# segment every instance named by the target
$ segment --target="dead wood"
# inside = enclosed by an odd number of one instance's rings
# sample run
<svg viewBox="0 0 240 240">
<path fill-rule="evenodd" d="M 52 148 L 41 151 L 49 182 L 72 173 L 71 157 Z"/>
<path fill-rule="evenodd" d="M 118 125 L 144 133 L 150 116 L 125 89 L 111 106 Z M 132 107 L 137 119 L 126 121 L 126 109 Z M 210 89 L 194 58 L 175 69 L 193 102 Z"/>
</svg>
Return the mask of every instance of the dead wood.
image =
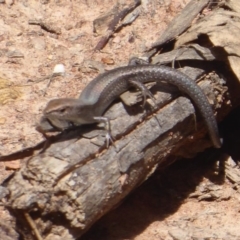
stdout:
<svg viewBox="0 0 240 240">
<path fill-rule="evenodd" d="M 152 114 L 150 109 L 144 115 L 141 107 L 135 106 L 127 108 L 120 102 L 113 105 L 106 113 L 112 120 L 112 133 L 115 139 L 116 149 L 113 145 L 107 150 L 104 146 L 104 137 L 101 137 L 103 130 L 97 130 L 92 126 L 84 130 L 73 130 L 59 135 L 54 143 L 42 153 L 40 152 L 26 161 L 26 163 L 7 184 L 7 189 L 11 193 L 7 198 L 8 207 L 15 211 L 28 213 L 34 220 L 36 227 L 44 239 L 75 239 L 80 236 L 98 219 L 116 205 L 128 194 L 150 176 L 159 165 L 163 166 L 169 164 L 168 157 L 175 155 L 174 160 L 180 155 L 191 156 L 207 147 L 212 146 L 209 137 L 203 138 L 206 133 L 202 124 L 197 123 L 199 132 L 195 130 L 194 116 L 195 110 L 190 100 L 181 96 L 172 101 L 178 94 L 159 92 L 158 86 L 154 86 L 152 90 L 160 107 L 158 111 Z M 222 96 L 225 89 L 220 81 L 210 75 L 208 79 L 201 81 L 200 85 L 206 93 L 214 106 L 220 106 L 218 95 Z M 185 147 L 191 150 L 184 151 Z"/>
<path fill-rule="evenodd" d="M 103 35 L 99 41 L 95 48 L 96 51 L 102 50 L 107 43 L 110 37 L 118 30 L 123 26 L 130 23 L 136 19 L 139 14 L 139 13 L 138 9 L 136 9 L 141 3 L 141 1 L 137 0 L 135 0 L 130 4 L 127 7 L 122 4 L 117 4 L 111 11 L 100 17 L 94 20 L 93 24 L 94 26 L 94 31 L 98 33 L 103 33 Z M 131 14 L 130 18 L 127 19 L 129 20 L 124 21 L 124 18 L 129 14 Z"/>
<path fill-rule="evenodd" d="M 154 48 L 159 47 L 178 37 L 181 34 L 190 26 L 192 22 L 201 11 L 206 7 L 209 2 L 209 0 L 204 0 L 200 1 L 196 0 L 191 0 L 186 6 L 180 13 L 179 15 L 174 18 L 165 31 L 161 35 L 159 39 L 153 44 L 152 45 L 151 49 Z"/>
</svg>

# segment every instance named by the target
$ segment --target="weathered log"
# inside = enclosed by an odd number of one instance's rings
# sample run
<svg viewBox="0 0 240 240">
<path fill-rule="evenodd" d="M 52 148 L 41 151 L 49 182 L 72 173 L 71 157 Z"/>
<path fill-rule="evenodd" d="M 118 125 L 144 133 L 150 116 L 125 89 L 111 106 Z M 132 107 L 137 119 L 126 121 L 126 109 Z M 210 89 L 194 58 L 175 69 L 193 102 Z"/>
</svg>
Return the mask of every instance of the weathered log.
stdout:
<svg viewBox="0 0 240 240">
<path fill-rule="evenodd" d="M 211 146 L 211 142 L 206 134 L 206 130 L 200 122 L 195 123 L 195 109 L 190 100 L 176 93 L 172 94 L 158 91 L 159 86 L 155 85 L 152 89 L 159 107 L 157 111 L 153 113 L 150 107 L 145 114 L 140 105 L 125 108 L 123 103 L 119 102 L 113 105 L 105 114 L 111 118 L 112 131 L 116 147 L 112 146 L 108 149 L 105 148 L 104 139 L 101 135 L 104 131 L 93 126 L 69 131 L 59 135 L 49 147 L 42 152 L 38 152 L 27 160 L 24 165 L 7 184 L 7 189 L 10 193 L 7 197 L 7 203 L 10 209 L 23 216 L 36 225 L 35 232 L 46 240 L 61 239 L 75 239 L 80 236 L 97 220 L 116 205 L 134 189 L 150 176 L 158 166 L 163 166 L 169 164 L 168 159 L 170 155 L 173 160 L 179 155 L 191 156 L 197 152 Z M 222 85 L 224 81 L 217 80 L 215 73 L 210 75 L 199 83 L 214 106 L 220 106 L 222 102 L 218 96 L 222 96 L 226 89 Z M 198 131 L 194 128 L 197 123 Z M 34 218 L 34 222 L 28 219 Z"/>
</svg>

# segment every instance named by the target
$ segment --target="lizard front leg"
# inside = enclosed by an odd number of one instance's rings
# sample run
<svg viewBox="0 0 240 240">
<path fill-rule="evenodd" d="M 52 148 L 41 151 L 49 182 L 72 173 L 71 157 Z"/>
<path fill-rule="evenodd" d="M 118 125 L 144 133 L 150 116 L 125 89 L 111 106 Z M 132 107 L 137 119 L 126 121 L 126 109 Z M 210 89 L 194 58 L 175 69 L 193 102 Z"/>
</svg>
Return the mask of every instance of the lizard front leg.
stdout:
<svg viewBox="0 0 240 240">
<path fill-rule="evenodd" d="M 101 123 L 102 121 L 105 125 L 105 129 L 107 132 L 105 136 L 106 140 L 106 145 L 108 149 L 109 146 L 110 141 L 113 146 L 114 144 L 114 147 L 116 147 L 112 137 L 111 134 L 111 127 L 109 118 L 101 116 L 99 117 L 94 117 L 93 119 L 97 122 Z"/>
</svg>

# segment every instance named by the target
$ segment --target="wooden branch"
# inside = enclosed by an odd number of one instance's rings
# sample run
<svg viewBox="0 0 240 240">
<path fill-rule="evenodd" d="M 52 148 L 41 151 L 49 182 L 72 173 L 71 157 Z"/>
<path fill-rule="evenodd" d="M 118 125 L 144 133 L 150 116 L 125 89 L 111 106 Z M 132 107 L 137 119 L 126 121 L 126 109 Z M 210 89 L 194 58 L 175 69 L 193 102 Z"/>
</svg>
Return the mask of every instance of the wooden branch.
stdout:
<svg viewBox="0 0 240 240">
<path fill-rule="evenodd" d="M 43 240 L 77 239 L 97 220 L 115 206 L 134 189 L 150 176 L 158 166 L 163 166 L 168 164 L 169 155 L 174 160 L 183 153 L 182 148 L 187 147 L 190 155 L 212 145 L 209 138 L 203 138 L 206 132 L 203 124 L 197 123 L 198 131 L 195 130 L 195 124 L 194 120 L 195 110 L 190 100 L 182 96 L 176 98 L 177 94 L 159 92 L 159 86 L 155 85 L 152 90 L 160 107 L 154 114 L 149 110 L 146 115 L 140 106 L 125 108 L 121 102 L 114 104 L 105 114 L 111 118 L 112 133 L 115 139 L 116 149 L 112 145 L 108 150 L 104 146 L 104 139 L 101 135 L 104 131 L 93 126 L 88 127 L 63 133 L 56 137 L 55 141 L 43 153 L 39 152 L 27 160 L 23 166 L 6 185 L 7 189 L 10 193 L 7 197 L 7 204 L 10 210 L 19 214 L 28 212 L 28 216 L 32 218 L 36 226 L 35 232 L 40 233 Z M 217 100 L 219 95 L 223 96 L 224 88 L 221 81 L 211 74 L 199 84 L 216 107 L 222 104 Z M 25 238 L 30 236 L 32 231 L 27 231 Z"/>
<path fill-rule="evenodd" d="M 131 4 L 125 7 L 123 6 L 119 6 L 119 4 L 118 3 L 116 8 L 115 6 L 110 12 L 105 15 L 95 19 L 93 23 L 95 31 L 99 31 L 99 29 L 106 27 L 106 31 L 99 41 L 94 49 L 94 50 L 98 51 L 103 49 L 107 43 L 110 37 L 125 24 L 123 21 L 124 18 L 141 4 L 141 0 L 135 0 L 131 2 Z M 134 19 L 137 17 L 135 15 Z"/>
<path fill-rule="evenodd" d="M 172 21 L 168 26 L 166 30 L 165 30 L 157 41 L 153 44 L 152 45 L 151 49 L 154 48 L 159 47 L 168 42 L 174 39 L 185 31 L 189 27 L 196 16 L 206 7 L 209 2 L 209 0 L 204 0 L 200 1 L 196 0 L 191 0 L 179 14 Z"/>
</svg>

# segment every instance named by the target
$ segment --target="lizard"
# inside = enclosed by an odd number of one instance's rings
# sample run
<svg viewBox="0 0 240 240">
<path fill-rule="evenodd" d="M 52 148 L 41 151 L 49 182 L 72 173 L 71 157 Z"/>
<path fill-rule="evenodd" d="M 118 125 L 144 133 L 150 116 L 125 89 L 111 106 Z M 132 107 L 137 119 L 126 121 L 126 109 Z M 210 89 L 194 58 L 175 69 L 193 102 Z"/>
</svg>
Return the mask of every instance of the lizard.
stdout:
<svg viewBox="0 0 240 240">
<path fill-rule="evenodd" d="M 182 92 L 188 95 L 198 109 L 204 121 L 213 144 L 217 148 L 221 148 L 221 141 L 219 135 L 217 123 L 212 109 L 207 98 L 200 87 L 189 77 L 178 70 L 165 66 L 147 64 L 145 65 L 125 66 L 116 68 L 103 73 L 94 78 L 82 91 L 78 99 L 70 98 L 63 98 L 50 100 L 45 108 L 37 130 L 43 133 L 54 130 L 62 131 L 66 129 L 87 124 L 103 122 L 107 131 L 106 138 L 108 146 L 109 140 L 112 141 L 111 134 L 110 122 L 108 118 L 103 116 L 104 113 L 114 100 L 118 98 L 123 93 L 133 86 L 142 91 L 144 104 L 148 95 L 154 102 L 154 98 L 150 91 L 145 87 L 144 83 L 153 82 L 165 82 L 174 85 Z"/>
</svg>

